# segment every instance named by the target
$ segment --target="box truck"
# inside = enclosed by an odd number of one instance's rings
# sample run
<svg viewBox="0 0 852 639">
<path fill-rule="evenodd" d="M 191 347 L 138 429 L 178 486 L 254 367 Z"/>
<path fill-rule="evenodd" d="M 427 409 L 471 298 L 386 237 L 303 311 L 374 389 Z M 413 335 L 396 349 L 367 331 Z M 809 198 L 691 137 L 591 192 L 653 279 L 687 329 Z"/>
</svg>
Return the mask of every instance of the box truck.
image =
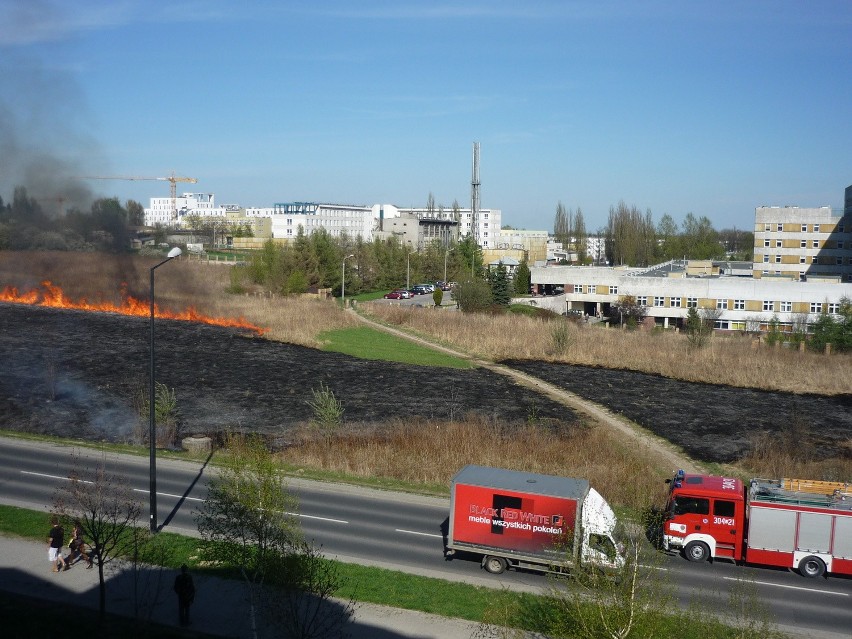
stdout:
<svg viewBox="0 0 852 639">
<path fill-rule="evenodd" d="M 511 567 L 545 571 L 565 571 L 580 565 L 592 566 L 606 571 L 617 570 L 624 566 L 624 547 L 621 529 L 612 510 L 603 497 L 584 480 L 472 465 L 461 468 L 452 480 L 448 532 L 445 553 L 448 558 L 462 552 L 481 557 L 482 568 L 496 575 Z"/>
<path fill-rule="evenodd" d="M 680 552 L 690 561 L 699 562 L 720 557 L 739 563 L 790 568 L 807 577 L 819 577 L 825 574 L 852 575 L 852 494 L 849 483 L 794 479 L 769 480 L 753 479 L 746 484 L 739 479 L 679 472 L 668 481 L 671 485 L 664 515 L 662 542 L 666 550 Z"/>
</svg>

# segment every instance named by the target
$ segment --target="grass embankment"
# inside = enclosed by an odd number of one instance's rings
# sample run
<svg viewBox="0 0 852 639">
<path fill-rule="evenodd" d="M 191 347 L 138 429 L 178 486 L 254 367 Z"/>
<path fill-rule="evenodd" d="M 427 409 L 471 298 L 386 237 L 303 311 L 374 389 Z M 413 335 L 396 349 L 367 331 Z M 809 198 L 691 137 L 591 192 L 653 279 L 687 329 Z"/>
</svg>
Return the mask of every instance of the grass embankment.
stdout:
<svg viewBox="0 0 852 639">
<path fill-rule="evenodd" d="M 547 596 L 474 586 L 383 569 L 333 562 L 337 567 L 341 585 L 335 597 L 419 611 L 481 623 L 496 624 L 510 628 L 547 634 L 554 637 L 595 636 L 604 628 L 591 629 L 586 624 L 603 618 L 600 601 L 567 597 L 560 602 Z M 170 637 L 203 636 L 198 633 L 175 628 L 140 624 L 136 621 L 111 615 L 101 625 L 96 611 L 30 598 L 0 593 L 0 609 L 4 619 L 4 636 L 18 637 L 62 635 L 71 639 L 102 636 L 105 631 L 111 636 L 144 637 Z M 695 623 L 695 610 L 662 613 L 658 606 L 653 613 L 637 611 L 634 629 L 638 636 L 675 637 L 682 639 L 763 639 L 768 635 L 765 622 L 751 624 L 752 620 L 738 629 L 724 625 L 703 612 L 699 623 Z M 157 535 L 156 542 L 162 550 L 157 556 L 168 558 L 166 566 L 173 569 L 185 563 L 198 575 L 222 576 L 222 572 L 198 564 L 197 539 L 164 532 Z M 47 514 L 0 504 L 0 534 L 18 536 L 43 543 Z"/>
<path fill-rule="evenodd" d="M 473 364 L 468 360 L 452 356 L 398 337 L 364 326 L 355 326 L 321 333 L 316 337 L 323 345 L 323 350 L 341 353 L 364 359 L 390 361 L 424 366 L 456 368 L 461 369 L 472 368 Z"/>
</svg>

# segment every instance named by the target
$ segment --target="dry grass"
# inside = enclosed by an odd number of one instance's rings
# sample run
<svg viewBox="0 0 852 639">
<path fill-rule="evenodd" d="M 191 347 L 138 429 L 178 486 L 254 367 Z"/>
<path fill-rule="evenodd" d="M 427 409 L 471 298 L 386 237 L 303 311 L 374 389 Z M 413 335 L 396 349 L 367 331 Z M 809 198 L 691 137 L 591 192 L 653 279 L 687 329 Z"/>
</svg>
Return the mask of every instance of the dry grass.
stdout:
<svg viewBox="0 0 852 639">
<path fill-rule="evenodd" d="M 184 261 L 180 259 L 157 269 L 155 273 L 155 296 L 158 307 L 176 312 L 192 307 L 208 317 L 242 318 L 253 324 L 267 329 L 266 336 L 270 339 L 313 347 L 321 346 L 316 336 L 324 331 L 353 325 L 358 321 L 337 309 L 334 301 L 309 298 L 271 296 L 254 293 L 232 295 L 226 292 L 230 283 L 229 267 L 223 264 Z M 11 285 L 23 292 L 37 288 L 46 280 L 61 288 L 66 298 L 75 301 L 82 299 L 120 304 L 124 290 L 130 296 L 140 300 L 148 300 L 150 289 L 150 270 L 159 260 L 132 256 L 55 252 L 0 252 L 0 290 Z"/>
<path fill-rule="evenodd" d="M 407 328 L 486 359 L 533 359 L 647 372 L 683 380 L 798 393 L 813 393 L 829 395 L 849 393 L 852 376 L 852 355 L 828 355 L 762 346 L 748 337 L 715 335 L 704 349 L 693 349 L 683 335 L 650 331 L 625 331 L 571 322 L 567 349 L 559 354 L 551 339 L 552 321 L 511 314 L 473 316 L 455 312 L 375 304 L 361 306 L 381 320 L 396 326 Z"/>
<path fill-rule="evenodd" d="M 532 472 L 585 478 L 611 502 L 639 509 L 659 501 L 664 487 L 660 464 L 655 464 L 653 452 L 618 440 L 612 432 L 602 427 L 577 427 L 568 429 L 560 425 L 507 425 L 473 417 L 462 421 L 444 422 L 390 422 L 372 431 L 326 438 L 306 430 L 293 446 L 282 453 L 283 459 L 290 464 L 366 477 L 385 477 L 415 484 L 448 486 L 451 478 L 460 468 L 469 463 L 510 468 Z"/>
</svg>

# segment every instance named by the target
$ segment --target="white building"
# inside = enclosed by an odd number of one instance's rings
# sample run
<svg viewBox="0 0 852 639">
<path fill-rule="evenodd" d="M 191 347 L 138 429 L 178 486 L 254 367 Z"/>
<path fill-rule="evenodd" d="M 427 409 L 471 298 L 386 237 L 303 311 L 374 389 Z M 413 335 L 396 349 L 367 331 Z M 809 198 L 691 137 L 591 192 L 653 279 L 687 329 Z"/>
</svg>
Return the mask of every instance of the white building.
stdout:
<svg viewBox="0 0 852 639">
<path fill-rule="evenodd" d="M 169 197 L 151 198 L 149 208 L 144 209 L 144 226 L 180 226 L 180 222 L 183 217 L 190 214 L 196 214 L 206 217 L 225 216 L 225 207 L 215 207 L 215 194 L 195 193 L 183 193 L 180 197 L 176 197 L 174 201 Z M 177 219 L 175 219 L 175 211 L 177 211 Z"/>
</svg>

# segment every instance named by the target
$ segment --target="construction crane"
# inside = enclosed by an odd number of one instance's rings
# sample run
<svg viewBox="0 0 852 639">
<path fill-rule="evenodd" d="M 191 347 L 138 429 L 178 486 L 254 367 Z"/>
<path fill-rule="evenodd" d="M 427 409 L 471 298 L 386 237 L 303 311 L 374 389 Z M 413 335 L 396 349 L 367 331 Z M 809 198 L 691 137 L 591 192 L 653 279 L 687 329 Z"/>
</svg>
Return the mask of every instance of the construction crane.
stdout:
<svg viewBox="0 0 852 639">
<path fill-rule="evenodd" d="M 128 180 L 132 181 L 141 180 L 166 181 L 170 182 L 170 194 L 172 214 L 173 219 L 177 219 L 176 200 L 176 185 L 178 182 L 195 184 L 199 181 L 195 178 L 178 176 L 173 171 L 170 176 L 162 177 L 128 176 L 78 176 L 82 179 L 122 180 Z"/>
</svg>

